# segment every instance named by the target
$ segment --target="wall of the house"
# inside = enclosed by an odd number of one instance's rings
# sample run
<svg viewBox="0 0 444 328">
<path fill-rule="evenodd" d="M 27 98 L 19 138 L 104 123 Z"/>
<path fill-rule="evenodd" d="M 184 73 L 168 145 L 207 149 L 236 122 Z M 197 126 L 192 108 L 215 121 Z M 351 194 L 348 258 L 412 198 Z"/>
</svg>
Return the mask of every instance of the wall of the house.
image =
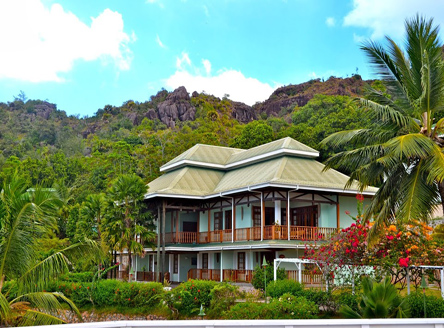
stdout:
<svg viewBox="0 0 444 328">
<path fill-rule="evenodd" d="M 350 217 L 351 216 L 355 217 L 358 215 L 357 208 L 357 200 L 355 195 L 350 195 L 352 196 L 341 196 L 339 197 L 340 209 L 340 228 L 344 228 L 349 226 L 354 222 L 352 218 Z M 369 198 L 365 198 L 364 200 L 363 207 L 363 212 L 367 206 L 369 206 L 371 200 Z M 346 210 L 350 212 L 350 215 L 345 214 Z"/>
<path fill-rule="evenodd" d="M 179 254 L 179 280 L 177 281 L 186 281 L 188 272 L 191 269 L 197 268 L 197 254 Z M 196 263 L 196 265 L 192 265 L 194 258 L 194 263 Z"/>
</svg>

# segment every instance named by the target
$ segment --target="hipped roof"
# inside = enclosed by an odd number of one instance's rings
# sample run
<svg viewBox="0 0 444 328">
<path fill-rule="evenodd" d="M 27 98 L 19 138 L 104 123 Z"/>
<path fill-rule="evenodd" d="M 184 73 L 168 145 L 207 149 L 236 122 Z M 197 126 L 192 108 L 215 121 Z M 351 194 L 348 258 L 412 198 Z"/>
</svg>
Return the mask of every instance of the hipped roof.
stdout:
<svg viewBox="0 0 444 328">
<path fill-rule="evenodd" d="M 164 197 L 203 198 L 201 199 L 216 197 L 224 194 L 228 194 L 267 187 L 276 187 L 306 190 L 317 190 L 341 193 L 359 193 L 358 183 L 353 183 L 351 187 L 344 189 L 349 177 L 335 170 L 331 169 L 324 172 L 324 165 L 313 158 L 319 156 L 317 151 L 291 138 L 287 137 L 276 141 L 246 150 L 206 145 L 196 145 L 166 164 L 162 168 L 165 174 L 149 183 L 149 190 L 145 198 Z M 377 188 L 369 187 L 362 193 L 372 195 L 376 192 Z"/>
</svg>

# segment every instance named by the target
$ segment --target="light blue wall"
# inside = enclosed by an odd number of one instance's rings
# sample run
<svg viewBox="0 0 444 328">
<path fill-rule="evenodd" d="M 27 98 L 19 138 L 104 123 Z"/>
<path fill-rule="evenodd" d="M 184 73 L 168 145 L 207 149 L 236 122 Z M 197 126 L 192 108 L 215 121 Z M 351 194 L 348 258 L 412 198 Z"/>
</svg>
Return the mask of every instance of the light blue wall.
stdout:
<svg viewBox="0 0 444 328">
<path fill-rule="evenodd" d="M 357 210 L 357 200 L 355 195 L 351 195 L 349 196 L 341 196 L 339 197 L 340 209 L 340 227 L 343 228 L 350 226 L 354 221 L 353 220 L 349 215 L 345 214 L 346 211 L 349 211 L 351 216 L 356 217 L 358 213 Z M 370 203 L 370 199 L 365 197 L 363 207 L 363 212 Z"/>
<path fill-rule="evenodd" d="M 197 254 L 179 254 L 179 281 L 186 281 L 187 279 L 187 274 L 189 270 L 193 268 L 197 268 L 197 265 L 192 265 L 192 258 L 197 258 Z M 196 262 L 197 264 L 197 259 Z"/>
<path fill-rule="evenodd" d="M 337 223 L 336 216 L 336 205 L 334 204 L 320 204 L 320 208 L 319 225 L 321 227 L 325 227 L 336 228 Z"/>
<path fill-rule="evenodd" d="M 240 206 L 236 206 L 236 229 L 247 228 L 252 226 L 252 206 L 242 205 Z"/>
<path fill-rule="evenodd" d="M 223 257 L 222 266 L 223 269 L 230 269 L 234 268 L 233 264 L 235 263 L 233 262 L 234 256 L 233 251 L 223 251 L 222 254 Z"/>
</svg>

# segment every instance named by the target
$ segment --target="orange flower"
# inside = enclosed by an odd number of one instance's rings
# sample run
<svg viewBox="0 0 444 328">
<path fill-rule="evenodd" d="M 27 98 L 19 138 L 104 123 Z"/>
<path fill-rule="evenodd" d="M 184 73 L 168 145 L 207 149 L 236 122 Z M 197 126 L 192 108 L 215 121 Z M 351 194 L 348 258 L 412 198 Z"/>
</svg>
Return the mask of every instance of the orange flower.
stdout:
<svg viewBox="0 0 444 328">
<path fill-rule="evenodd" d="M 394 225 L 390 225 L 388 229 L 388 231 L 392 232 L 396 232 L 397 230 L 396 226 Z"/>
</svg>

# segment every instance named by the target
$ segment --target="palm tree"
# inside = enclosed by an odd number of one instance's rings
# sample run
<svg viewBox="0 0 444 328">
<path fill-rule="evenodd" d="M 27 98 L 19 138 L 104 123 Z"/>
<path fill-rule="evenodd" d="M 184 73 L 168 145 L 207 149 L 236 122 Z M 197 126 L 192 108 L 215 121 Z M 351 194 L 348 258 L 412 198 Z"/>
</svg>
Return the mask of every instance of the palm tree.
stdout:
<svg viewBox="0 0 444 328">
<path fill-rule="evenodd" d="M 395 286 L 391 284 L 390 277 L 388 276 L 380 283 L 376 283 L 367 277 L 363 279 L 362 283 L 363 289 L 363 294 L 358 305 L 358 312 L 346 305 L 341 308 L 340 312 L 344 317 L 349 318 L 361 319 L 362 318 L 405 318 L 409 317 L 410 309 L 407 302 L 399 297 L 398 292 Z"/>
<path fill-rule="evenodd" d="M 62 308 L 62 303 L 68 304 L 69 308 L 79 315 L 78 311 L 74 304 L 61 293 L 52 293 L 43 291 L 50 280 L 68 271 L 70 258 L 84 256 L 91 251 L 91 244 L 81 243 L 70 246 L 40 261 L 38 259 L 38 246 L 37 239 L 53 231 L 57 226 L 57 216 L 59 208 L 62 203 L 55 190 L 44 188 L 27 189 L 24 180 L 14 176 L 9 181 L 5 181 L 0 194 L 0 325 L 14 323 L 26 325 L 64 323 L 56 316 Z"/>
<path fill-rule="evenodd" d="M 378 43 L 371 41 L 363 44 L 361 48 L 368 56 L 373 67 L 387 90 L 380 91 L 368 86 L 366 99 L 359 100 L 373 120 L 373 128 L 339 132 L 324 139 L 322 143 L 337 147 L 347 144 L 355 146 L 355 150 L 341 152 L 327 160 L 327 168 L 335 168 L 350 173 L 349 185 L 357 179 L 362 190 L 369 185 L 379 186 L 379 189 L 364 214 L 365 219 L 375 218 L 372 236 L 382 223 L 397 220 L 406 222 L 415 219 L 428 220 L 432 211 L 440 203 L 444 207 L 444 140 L 442 136 L 444 125 L 443 111 L 444 107 L 444 62 L 441 42 L 438 38 L 438 27 L 433 25 L 433 21 L 418 16 L 405 23 L 407 35 L 404 50 L 390 38 L 386 37 L 387 49 Z"/>
<path fill-rule="evenodd" d="M 109 190 L 109 196 L 113 201 L 112 211 L 108 213 L 108 216 L 104 225 L 105 229 L 104 234 L 110 245 L 114 245 L 115 249 L 122 252 L 126 249 L 128 253 L 128 269 L 132 269 L 132 254 L 138 255 L 142 255 L 144 251 L 144 244 L 150 244 L 155 236 L 154 232 L 150 231 L 149 219 L 149 214 L 145 207 L 143 202 L 144 196 L 147 191 L 147 187 L 143 182 L 141 178 L 134 174 L 129 175 L 125 174 L 118 177 L 114 182 Z"/>
<path fill-rule="evenodd" d="M 107 205 L 108 205 L 104 194 L 100 193 L 101 194 L 93 194 L 88 196 L 83 204 L 80 210 L 81 219 L 78 223 L 78 229 L 81 228 L 83 234 L 85 233 L 85 229 L 89 230 L 89 234 L 96 233 L 99 240 L 101 239 L 101 224 L 102 218 L 106 210 Z"/>
</svg>

